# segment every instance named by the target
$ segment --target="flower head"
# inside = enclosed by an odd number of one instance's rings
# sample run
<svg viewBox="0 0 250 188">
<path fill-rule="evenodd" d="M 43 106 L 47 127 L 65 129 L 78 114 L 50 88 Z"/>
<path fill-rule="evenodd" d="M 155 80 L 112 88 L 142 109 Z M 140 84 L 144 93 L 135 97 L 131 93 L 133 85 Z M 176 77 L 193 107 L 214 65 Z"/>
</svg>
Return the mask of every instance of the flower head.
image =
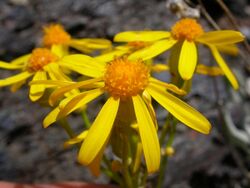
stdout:
<svg viewBox="0 0 250 188">
<path fill-rule="evenodd" d="M 84 88 L 83 92 L 63 99 L 60 103 L 44 120 L 44 127 L 48 126 L 57 120 L 69 114 L 104 93 L 108 93 L 109 97 L 89 130 L 87 135 L 81 147 L 78 158 L 79 162 L 85 165 L 91 165 L 101 156 L 105 148 L 112 133 L 113 127 L 117 126 L 115 122 L 118 118 L 124 122 L 131 118 L 120 116 L 118 111 L 128 105 L 128 103 L 132 105 L 132 110 L 129 114 L 134 114 L 135 120 L 138 127 L 137 132 L 141 141 L 148 172 L 152 173 L 158 170 L 160 162 L 160 148 L 158 140 L 154 111 L 150 101 L 151 96 L 178 119 L 185 124 L 198 131 L 205 134 L 209 133 L 211 126 L 207 119 L 194 109 L 167 91 L 167 89 L 177 94 L 184 94 L 185 92 L 179 89 L 174 85 L 165 83 L 150 76 L 148 68 L 142 60 L 129 60 L 125 57 L 115 58 L 110 62 L 105 62 L 108 64 L 100 64 L 98 68 L 91 61 L 85 71 L 90 73 L 89 69 L 93 70 L 92 75 L 88 74 L 92 79 L 74 83 L 60 88 L 53 92 L 50 98 L 50 103 L 53 104 L 59 99 L 64 96 L 65 93 L 77 88 Z M 77 59 L 86 63 L 87 58 L 83 55 Z M 131 126 L 131 122 L 129 122 L 126 126 Z"/>
<path fill-rule="evenodd" d="M 171 29 L 171 34 L 174 39 L 179 40 L 183 40 L 194 41 L 197 37 L 201 36 L 204 32 L 202 27 L 196 20 L 188 18 L 186 18 L 177 22 Z"/>
<path fill-rule="evenodd" d="M 52 24 L 45 27 L 44 28 L 43 44 L 48 47 L 51 47 L 53 45 L 68 45 L 71 40 L 71 38 L 70 34 L 65 31 L 62 25 L 58 24 Z"/>
<path fill-rule="evenodd" d="M 63 49 L 59 45 L 54 45 L 51 49 L 43 48 L 35 48 L 31 53 L 18 58 L 9 63 L 5 62 L 0 62 L 0 67 L 5 69 L 14 70 L 20 70 L 21 72 L 13 76 L 0 80 L 0 87 L 12 85 L 12 91 L 15 91 L 21 87 L 26 81 L 28 79 L 33 76 L 32 81 L 47 80 L 59 80 L 64 81 L 68 83 L 72 82 L 70 78 L 69 78 L 64 71 L 65 69 L 77 72 L 82 73 L 82 67 L 84 67 L 84 72 L 86 67 L 85 68 L 84 62 L 81 63 L 73 61 L 75 56 L 74 55 L 69 58 L 64 53 Z M 39 85 L 31 85 L 30 88 L 29 96 L 32 101 L 36 101 L 42 97 L 46 89 L 45 85 L 41 84 Z M 47 87 L 57 87 L 57 85 L 49 84 L 51 85 Z"/>
<path fill-rule="evenodd" d="M 78 39 L 71 37 L 71 35 L 67 32 L 65 30 L 63 26 L 59 24 L 51 24 L 49 25 L 44 27 L 44 34 L 42 42 L 45 47 L 51 47 L 54 45 L 58 45 L 65 48 L 65 55 L 67 55 L 68 51 L 67 47 L 71 47 L 85 53 L 90 53 L 96 50 L 103 50 L 111 47 L 111 43 L 110 41 L 105 39 L 91 38 L 86 38 Z"/>
<path fill-rule="evenodd" d="M 228 30 L 205 32 L 200 24 L 194 19 L 186 18 L 179 21 L 172 27 L 171 32 L 163 31 L 132 31 L 122 32 L 117 34 L 114 39 L 117 42 L 134 42 L 132 41 L 149 42 L 149 40 L 151 44 L 132 53 L 127 58 L 131 60 L 140 58 L 144 60 L 150 59 L 162 53 L 167 50 L 171 49 L 171 56 L 169 61 L 170 69 L 173 67 L 179 71 L 177 72 L 183 80 L 190 80 L 192 77 L 197 66 L 198 53 L 197 50 L 197 44 L 202 44 L 206 46 L 211 50 L 212 54 L 220 67 L 234 88 L 238 89 L 239 86 L 237 80 L 232 72 L 226 64 L 219 52 L 220 51 L 233 54 L 237 53 L 237 49 L 234 44 L 240 42 L 244 40 L 244 36 L 240 32 Z"/>
<path fill-rule="evenodd" d="M 33 50 L 31 55 L 27 62 L 27 64 L 26 69 L 30 72 L 36 72 L 44 69 L 43 68 L 43 67 L 50 63 L 55 62 L 59 59 L 59 58 L 49 50 L 45 48 L 37 48 Z"/>
<path fill-rule="evenodd" d="M 149 74 L 149 68 L 140 60 L 136 61 L 138 62 L 129 61 L 125 58 L 117 58 L 109 64 L 108 63 L 104 77 L 105 88 L 104 86 L 104 88 L 109 94 L 115 98 L 121 98 L 121 100 L 124 100 L 133 96 L 135 96 L 142 93 L 147 85 L 148 84 Z"/>
</svg>

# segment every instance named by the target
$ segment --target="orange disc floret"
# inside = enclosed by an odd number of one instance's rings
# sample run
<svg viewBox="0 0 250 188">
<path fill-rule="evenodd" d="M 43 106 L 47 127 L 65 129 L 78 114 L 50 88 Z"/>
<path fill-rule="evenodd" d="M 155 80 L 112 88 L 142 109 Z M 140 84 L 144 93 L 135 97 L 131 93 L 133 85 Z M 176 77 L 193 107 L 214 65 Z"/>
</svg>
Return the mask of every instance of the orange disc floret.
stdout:
<svg viewBox="0 0 250 188">
<path fill-rule="evenodd" d="M 31 56 L 28 61 L 27 66 L 28 67 L 26 67 L 29 72 L 35 72 L 43 69 L 44 66 L 52 62 L 56 62 L 58 59 L 59 58 L 48 49 L 44 48 L 37 48 L 33 50 Z"/>
<path fill-rule="evenodd" d="M 186 18 L 179 21 L 172 27 L 171 32 L 174 39 L 179 40 L 185 40 L 185 39 L 189 41 L 194 41 L 195 39 L 196 38 L 204 33 L 204 31 L 201 25 L 194 19 L 188 18 Z"/>
<path fill-rule="evenodd" d="M 142 60 L 132 61 L 127 60 L 129 59 L 122 57 L 124 58 L 117 58 L 107 65 L 107 67 L 105 75 L 104 74 L 105 89 L 109 94 L 115 98 L 120 98 L 121 100 L 125 100 L 133 96 L 135 96 L 139 94 L 144 90 L 148 83 L 149 75 L 149 68 L 144 64 Z"/>
<path fill-rule="evenodd" d="M 62 25 L 58 24 L 51 24 L 51 25 L 44 27 L 44 31 L 43 44 L 48 47 L 53 46 L 51 45 L 62 44 L 68 44 L 70 42 L 71 38 L 71 37 L 64 29 Z"/>
</svg>

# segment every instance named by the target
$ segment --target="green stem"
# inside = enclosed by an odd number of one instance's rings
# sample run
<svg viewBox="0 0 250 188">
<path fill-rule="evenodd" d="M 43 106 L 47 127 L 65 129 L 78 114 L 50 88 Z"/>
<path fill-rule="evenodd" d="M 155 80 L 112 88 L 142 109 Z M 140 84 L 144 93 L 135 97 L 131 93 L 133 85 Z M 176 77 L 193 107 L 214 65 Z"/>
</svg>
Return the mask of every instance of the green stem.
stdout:
<svg viewBox="0 0 250 188">
<path fill-rule="evenodd" d="M 168 162 L 168 156 L 164 155 L 163 155 L 160 167 L 158 179 L 157 188 L 162 188 L 163 181 L 164 179 L 164 175 L 165 175 Z M 174 140 L 176 129 L 177 120 L 173 117 L 172 120 L 172 124 L 171 129 L 169 133 L 169 138 L 166 144 L 166 147 L 168 147 L 172 146 Z"/>
<path fill-rule="evenodd" d="M 161 135 L 159 140 L 160 144 L 160 146 L 162 146 L 165 140 L 166 136 L 167 132 L 168 133 L 170 126 L 169 126 L 171 118 L 172 115 L 169 113 L 166 119 L 165 125 L 164 126 L 161 132 Z"/>
<path fill-rule="evenodd" d="M 105 164 L 107 168 L 108 169 L 102 168 L 102 171 L 109 177 L 117 183 L 122 187 L 124 187 L 123 183 L 119 175 L 115 173 L 112 172 L 112 167 L 109 160 L 107 159 L 105 155 L 103 157 L 103 161 Z"/>
<path fill-rule="evenodd" d="M 83 110 L 82 114 L 82 118 L 85 124 L 86 128 L 90 128 L 91 124 L 87 114 L 86 108 L 85 110 Z"/>
<path fill-rule="evenodd" d="M 148 175 L 147 171 L 145 171 L 143 177 L 142 178 L 142 182 L 141 183 L 142 187 L 146 187 L 147 179 Z"/>
<path fill-rule="evenodd" d="M 129 170 L 129 150 L 128 146 L 129 147 L 128 143 L 129 143 L 127 138 L 124 138 L 127 136 L 124 136 L 123 154 L 122 158 L 123 166 L 123 175 L 125 187 L 123 188 L 133 188 L 134 186 L 133 187 L 133 183 Z"/>
<path fill-rule="evenodd" d="M 61 126 L 66 132 L 70 138 L 76 137 L 75 136 L 75 135 L 66 118 L 62 118 L 59 122 L 59 123 Z"/>
</svg>

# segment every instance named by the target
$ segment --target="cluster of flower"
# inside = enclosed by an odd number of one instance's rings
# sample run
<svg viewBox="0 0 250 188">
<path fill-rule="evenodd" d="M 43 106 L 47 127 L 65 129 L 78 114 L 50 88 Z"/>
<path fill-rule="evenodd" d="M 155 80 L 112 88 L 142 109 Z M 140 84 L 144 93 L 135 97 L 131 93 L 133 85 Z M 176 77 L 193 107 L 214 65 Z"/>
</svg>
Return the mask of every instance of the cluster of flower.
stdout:
<svg viewBox="0 0 250 188">
<path fill-rule="evenodd" d="M 240 32 L 227 30 L 207 32 L 193 19 L 186 18 L 179 21 L 172 27 L 170 32 L 166 31 L 129 31 L 118 33 L 114 38 L 115 46 L 109 41 L 105 39 L 75 39 L 66 32 L 61 25 L 55 24 L 44 27 L 43 46 L 35 49 L 31 53 L 18 58 L 10 62 L 0 62 L 0 68 L 12 70 L 21 70 L 19 74 L 0 80 L 0 87 L 11 85 L 11 90 L 16 91 L 31 77 L 29 96 L 32 101 L 38 101 L 45 97 L 49 104 L 56 107 L 44 118 L 43 126 L 47 127 L 58 120 L 67 116 L 74 111 L 84 108 L 89 102 L 104 94 L 108 97 L 106 102 L 90 127 L 77 136 L 69 140 L 66 144 L 77 144 L 82 143 L 79 151 L 78 160 L 81 164 L 88 166 L 95 175 L 99 175 L 100 162 L 107 145 L 111 145 L 114 153 L 122 159 L 121 148 L 129 140 L 138 146 L 135 152 L 140 162 L 143 153 L 148 172 L 152 173 L 158 170 L 160 164 L 161 152 L 157 131 L 158 127 L 156 116 L 152 103 L 152 98 L 162 106 L 179 121 L 197 131 L 204 134 L 209 134 L 211 127 L 209 121 L 200 113 L 179 98 L 187 93 L 187 86 L 193 76 L 194 72 L 210 75 L 225 75 L 235 90 L 239 87 L 237 80 L 222 58 L 220 52 L 231 54 L 237 54 L 238 50 L 235 44 L 245 39 Z M 203 44 L 210 49 L 219 66 L 209 67 L 197 63 L 198 59 L 197 44 Z M 168 69 L 171 74 L 171 84 L 155 79 L 151 73 Z M 169 65 L 153 63 L 153 58 L 170 49 Z M 74 72 L 79 73 L 81 80 L 72 79 L 70 75 Z M 90 55 L 95 51 L 99 51 L 98 55 Z M 52 92 L 49 96 L 44 94 L 48 91 Z"/>
</svg>

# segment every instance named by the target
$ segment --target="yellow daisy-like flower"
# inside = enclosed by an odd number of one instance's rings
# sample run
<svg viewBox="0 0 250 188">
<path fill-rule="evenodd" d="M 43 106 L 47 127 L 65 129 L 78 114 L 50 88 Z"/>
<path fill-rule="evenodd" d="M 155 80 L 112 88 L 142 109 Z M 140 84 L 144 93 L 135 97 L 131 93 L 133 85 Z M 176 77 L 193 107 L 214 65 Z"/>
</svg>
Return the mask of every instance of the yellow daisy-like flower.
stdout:
<svg viewBox="0 0 250 188">
<path fill-rule="evenodd" d="M 111 43 L 110 41 L 106 39 L 92 38 L 84 38 L 80 39 L 72 38 L 70 34 L 66 32 L 62 25 L 58 24 L 51 24 L 45 27 L 44 28 L 44 34 L 43 39 L 42 41 L 44 46 L 49 47 L 53 46 L 54 45 L 59 45 L 65 48 L 66 53 L 67 51 L 67 47 L 71 47 L 85 53 L 90 53 L 96 50 L 103 50 L 109 48 L 111 48 Z"/>
<path fill-rule="evenodd" d="M 198 57 L 196 44 L 203 44 L 207 46 L 211 51 L 213 56 L 224 73 L 234 88 L 238 89 L 239 86 L 237 80 L 234 75 L 225 62 L 219 52 L 219 51 L 237 53 L 237 48 L 233 45 L 244 40 L 244 36 L 240 32 L 228 30 L 205 32 L 200 24 L 196 20 L 188 18 L 186 18 L 179 21 L 172 27 L 171 32 L 161 31 L 129 31 L 120 33 L 115 36 L 114 41 L 119 42 L 129 42 L 136 41 L 147 42 L 151 42 L 152 44 L 129 55 L 128 59 L 132 60 L 134 59 L 141 58 L 144 60 L 150 59 L 154 57 L 171 48 L 172 48 L 171 54 L 175 62 L 170 62 L 170 64 L 174 64 L 178 63 L 177 67 L 180 75 L 182 79 L 187 80 L 191 79 L 196 68 L 197 62 Z"/>
<path fill-rule="evenodd" d="M 50 98 L 50 102 L 52 105 L 66 93 L 74 89 L 79 89 L 84 88 L 84 91 L 74 96 L 67 97 L 61 101 L 59 105 L 44 119 L 44 126 L 46 127 L 62 117 L 66 116 L 70 113 L 96 98 L 102 94 L 107 93 L 109 97 L 90 128 L 82 145 L 78 157 L 79 162 L 85 165 L 91 165 L 102 156 L 103 151 L 110 137 L 118 113 L 118 109 L 124 109 L 128 103 L 132 104 L 132 114 L 134 114 L 138 128 L 138 132 L 142 145 L 148 172 L 152 173 L 158 170 L 160 162 L 160 148 L 158 140 L 155 120 L 153 108 L 151 104 L 151 96 L 153 98 L 179 120 L 191 128 L 204 134 L 209 134 L 211 126 L 207 119 L 197 111 L 167 91 L 168 90 L 178 94 L 184 94 L 183 90 L 178 89 L 175 85 L 165 83 L 150 76 L 150 68 L 141 60 L 135 60 L 131 61 L 124 57 L 120 58 L 116 58 L 107 64 L 102 64 L 98 67 L 92 64 L 92 62 L 88 62 L 89 58 L 83 55 L 72 55 L 71 60 L 88 64 L 88 68 L 85 70 L 87 75 L 94 78 L 62 87 L 53 92 Z M 92 75 L 90 75 L 90 70 L 93 70 Z M 129 117 L 118 117 L 125 119 Z"/>
<path fill-rule="evenodd" d="M 28 54 L 18 58 L 9 63 L 0 61 L 0 68 L 12 70 L 21 70 L 21 72 L 13 76 L 0 80 L 0 87 L 12 85 L 11 91 L 15 91 L 21 87 L 25 83 L 28 78 L 33 77 L 32 79 L 33 81 L 42 80 L 62 80 L 66 82 L 71 83 L 71 79 L 66 75 L 63 70 L 66 69 L 72 70 L 79 73 L 82 73 L 81 67 L 84 67 L 85 72 L 84 62 L 79 63 L 79 62 L 72 63 L 67 57 L 62 49 L 57 45 L 53 45 L 51 49 L 43 48 L 37 48 L 33 50 L 31 54 Z M 42 85 L 31 85 L 30 89 L 29 96 L 32 101 L 36 101 L 42 97 L 46 89 L 45 85 L 41 84 Z M 47 87 L 54 87 L 57 85 L 52 85 Z"/>
</svg>

